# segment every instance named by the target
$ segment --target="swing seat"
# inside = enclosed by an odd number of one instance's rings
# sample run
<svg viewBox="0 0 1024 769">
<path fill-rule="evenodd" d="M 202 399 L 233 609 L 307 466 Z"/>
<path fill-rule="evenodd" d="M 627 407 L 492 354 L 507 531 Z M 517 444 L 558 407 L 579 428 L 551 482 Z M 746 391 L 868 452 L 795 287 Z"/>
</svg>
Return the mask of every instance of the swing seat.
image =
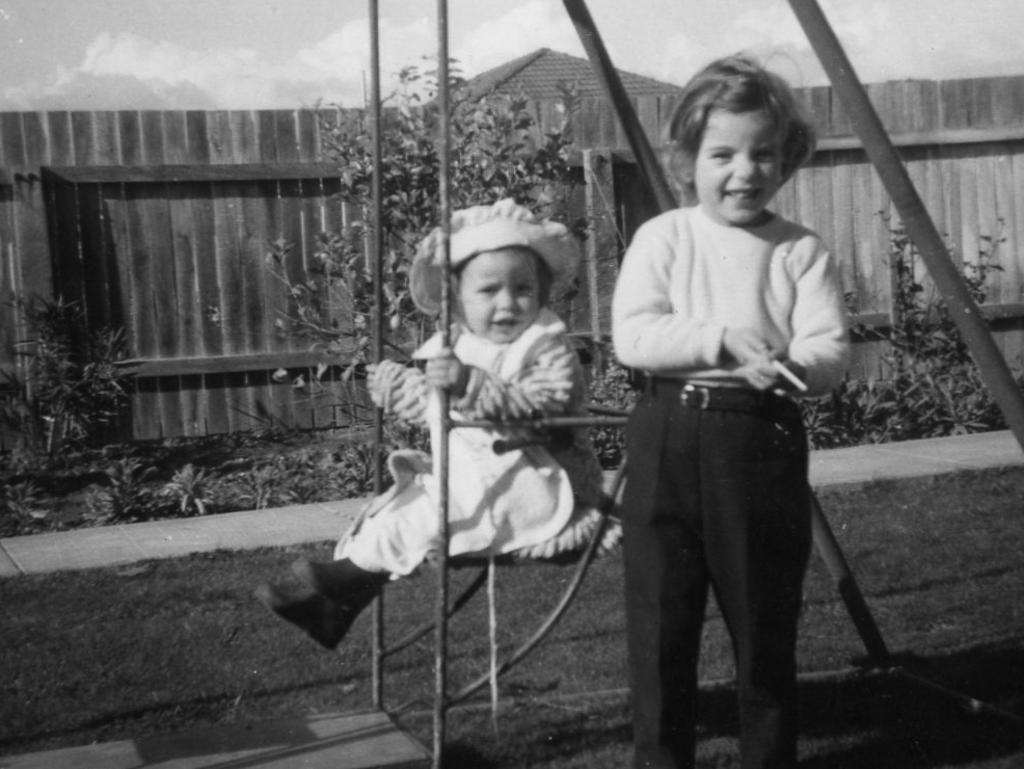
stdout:
<svg viewBox="0 0 1024 769">
<path fill-rule="evenodd" d="M 533 636 L 520 647 L 502 666 L 502 671 L 510 669 L 547 635 L 567 609 L 579 588 L 590 565 L 600 555 L 610 553 L 617 548 L 622 536 L 621 524 L 614 512 L 625 476 L 625 464 L 616 471 L 609 491 L 604 495 L 600 507 L 578 507 L 566 527 L 552 539 L 537 546 L 491 558 L 487 555 L 462 555 L 449 559 L 447 567 L 458 569 L 475 567 L 478 573 L 450 605 L 447 616 L 452 617 L 465 606 L 484 584 L 492 565 L 510 565 L 539 562 L 573 566 L 573 574 L 557 604 Z M 388 657 L 404 649 L 434 630 L 434 622 L 428 622 L 412 630 L 380 653 L 382 657 Z M 486 685 L 486 679 L 481 678 L 467 685 L 453 700 L 461 700 Z M 436 560 L 428 556 L 427 563 L 436 565 Z"/>
<path fill-rule="evenodd" d="M 485 552 L 464 554 L 452 557 L 449 562 L 453 568 L 486 565 L 491 559 L 502 565 L 531 560 L 536 560 L 567 564 L 576 562 L 600 528 L 600 541 L 596 544 L 595 554 L 600 556 L 615 550 L 621 541 L 622 533 L 621 522 L 612 513 L 621 481 L 621 472 L 616 477 L 610 494 L 603 494 L 598 505 L 576 505 L 565 526 L 554 536 L 544 541 L 507 553 L 492 555 Z M 392 452 L 387 459 L 388 470 L 395 482 L 391 487 L 365 507 L 336 548 L 336 553 L 340 551 L 344 541 L 355 534 L 364 520 L 372 516 L 392 501 L 403 485 L 419 474 L 431 473 L 432 461 L 428 453 L 417 450 L 405 449 Z M 539 436 L 513 446 L 495 445 L 495 451 L 499 453 L 528 445 L 545 445 L 549 439 L 544 436 Z M 425 562 L 432 565 L 438 562 L 437 552 L 427 554 Z"/>
<path fill-rule="evenodd" d="M 507 553 L 492 556 L 485 553 L 461 554 L 450 558 L 448 564 L 450 568 L 457 569 L 486 566 L 492 559 L 497 565 L 508 566 L 532 562 L 544 562 L 559 565 L 570 565 L 576 563 L 584 553 L 600 527 L 604 525 L 593 555 L 602 556 L 614 552 L 621 542 L 622 530 L 620 520 L 609 512 L 614 503 L 609 497 L 601 508 L 591 507 L 577 507 L 565 527 L 555 536 L 537 544 Z M 435 566 L 438 560 L 436 553 L 430 553 L 424 561 Z"/>
</svg>

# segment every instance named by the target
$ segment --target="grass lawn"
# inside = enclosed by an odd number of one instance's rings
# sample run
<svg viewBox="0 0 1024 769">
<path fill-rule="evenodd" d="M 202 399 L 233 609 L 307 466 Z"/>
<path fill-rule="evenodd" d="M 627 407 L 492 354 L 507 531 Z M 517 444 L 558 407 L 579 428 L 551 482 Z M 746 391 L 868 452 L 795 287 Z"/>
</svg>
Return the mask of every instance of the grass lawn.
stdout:
<svg viewBox="0 0 1024 769">
<path fill-rule="evenodd" d="M 850 672 L 863 648 L 823 564 L 815 557 L 808 578 L 800 647 L 802 714 L 801 766 L 816 769 L 937 769 L 941 767 L 1004 768 L 1024 766 L 1024 522 L 1024 469 L 1014 469 L 872 485 L 820 494 L 820 500 L 891 651 L 905 661 L 906 669 L 1014 713 L 1018 721 L 988 712 L 970 714 L 956 701 L 902 675 Z M 368 621 L 362 618 L 337 654 L 330 654 L 272 616 L 250 596 L 256 582 L 283 574 L 297 554 L 327 557 L 328 543 L 300 548 L 216 553 L 117 568 L 0 579 L 0 755 L 271 718 L 370 708 Z M 596 769 L 629 765 L 630 731 L 624 648 L 620 558 L 616 554 L 597 561 L 565 619 L 536 651 L 501 681 L 501 707 L 493 720 L 486 694 L 449 714 L 449 766 L 473 769 L 520 767 Z M 700 766 L 727 769 L 739 767 L 728 641 L 714 605 L 706 625 L 702 677 Z M 533 564 L 500 570 L 497 596 L 501 644 L 508 648 L 532 632 L 572 573 L 567 567 Z M 430 745 L 433 644 L 431 636 L 387 661 L 384 696 L 391 706 L 416 700 L 398 719 L 412 733 Z M 486 603 L 482 594 L 450 624 L 451 686 L 486 671 L 488 657 Z M 395 636 L 433 614 L 433 571 L 389 588 L 385 601 L 387 627 Z M 472 574 L 453 573 L 453 594 Z"/>
</svg>

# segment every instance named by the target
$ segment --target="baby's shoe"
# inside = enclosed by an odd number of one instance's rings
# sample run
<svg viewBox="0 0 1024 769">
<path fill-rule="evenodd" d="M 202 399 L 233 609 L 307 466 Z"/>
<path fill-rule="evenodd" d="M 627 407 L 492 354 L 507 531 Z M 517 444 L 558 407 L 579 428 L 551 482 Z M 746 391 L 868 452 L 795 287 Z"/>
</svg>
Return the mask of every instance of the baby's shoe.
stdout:
<svg viewBox="0 0 1024 769">
<path fill-rule="evenodd" d="M 301 581 L 316 592 L 340 603 L 350 606 L 358 606 L 360 611 L 373 600 L 390 576 L 384 572 L 371 572 L 358 567 L 348 557 L 329 562 L 316 562 L 301 557 L 291 565 L 292 571 Z"/>
<path fill-rule="evenodd" d="M 259 586 L 255 592 L 257 598 L 279 616 L 302 629 L 319 644 L 328 649 L 335 649 L 350 627 L 356 615 L 349 616 L 349 612 L 326 596 L 316 593 L 305 595 L 291 594 L 272 584 L 266 583 Z"/>
</svg>

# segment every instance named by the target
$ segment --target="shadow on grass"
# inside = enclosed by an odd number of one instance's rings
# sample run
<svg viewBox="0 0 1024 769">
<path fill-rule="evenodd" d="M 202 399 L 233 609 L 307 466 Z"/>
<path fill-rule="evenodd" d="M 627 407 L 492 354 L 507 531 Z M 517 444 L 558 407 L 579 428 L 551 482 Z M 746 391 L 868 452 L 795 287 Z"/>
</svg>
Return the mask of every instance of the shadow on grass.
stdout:
<svg viewBox="0 0 1024 769">
<path fill-rule="evenodd" d="M 1024 755 L 1024 647 L 974 648 L 953 654 L 923 658 L 901 657 L 895 670 L 801 684 L 802 717 L 801 721 L 802 769 L 933 769 L 951 766 L 980 766 L 982 762 Z M 480 706 L 450 712 L 445 769 L 501 769 L 525 766 L 541 768 L 586 767 L 590 769 L 628 765 L 631 749 L 630 706 L 623 695 L 589 698 L 519 697 L 503 701 L 495 733 L 488 708 Z M 702 692 L 700 730 L 702 766 L 731 769 L 739 766 L 734 742 L 739 730 L 734 689 L 725 685 Z M 199 697 L 174 703 L 178 715 L 222 708 L 222 697 Z M 970 712 L 961 700 L 942 691 L 963 693 L 1000 708 L 1018 720 L 989 712 Z M 431 745 L 429 717 L 410 718 L 409 729 L 426 745 Z M 103 721 L 156 716 L 163 707 L 109 714 Z M 293 687 L 300 689 L 317 684 L 310 682 Z"/>
<path fill-rule="evenodd" d="M 977 648 L 949 655 L 921 658 L 909 656 L 897 660 L 899 666 L 888 672 L 844 682 L 806 686 L 802 688 L 803 717 L 801 734 L 810 742 L 824 745 L 823 753 L 807 757 L 800 765 L 809 769 L 920 769 L 965 765 L 1010 756 L 1024 756 L 1024 648 L 1004 647 L 1000 648 Z M 971 699 L 985 704 L 971 709 Z"/>
<path fill-rule="evenodd" d="M 929 658 L 901 658 L 893 670 L 801 685 L 801 769 L 930 769 L 954 766 L 989 766 L 989 762 L 1018 758 L 1024 763 L 1024 648 L 991 648 Z M 489 713 L 454 713 L 456 747 L 451 765 L 455 769 L 532 766 L 551 769 L 577 766 L 592 769 L 628 765 L 631 753 L 631 729 L 628 704 L 621 698 L 591 704 L 585 708 L 521 702 L 498 716 L 504 740 L 490 736 Z M 736 741 L 739 730 L 734 689 L 728 685 L 701 694 L 698 765 L 730 769 L 740 766 Z M 969 694 L 995 708 L 972 712 L 956 694 Z"/>
</svg>

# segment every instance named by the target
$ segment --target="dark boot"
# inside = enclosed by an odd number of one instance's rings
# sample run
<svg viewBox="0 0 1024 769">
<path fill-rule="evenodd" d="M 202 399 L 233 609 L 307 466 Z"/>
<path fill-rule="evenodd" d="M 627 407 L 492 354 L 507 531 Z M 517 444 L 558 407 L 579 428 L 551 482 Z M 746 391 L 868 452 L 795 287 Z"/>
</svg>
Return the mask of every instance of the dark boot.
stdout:
<svg viewBox="0 0 1024 769">
<path fill-rule="evenodd" d="M 292 564 L 292 570 L 299 579 L 316 592 L 332 600 L 352 608 L 357 613 L 367 606 L 378 594 L 383 584 L 388 580 L 390 575 L 384 572 L 369 572 L 357 566 L 349 559 L 342 559 L 330 562 L 316 562 L 302 558 Z"/>
<path fill-rule="evenodd" d="M 303 630 L 318 643 L 328 649 L 334 649 L 343 638 L 359 611 L 349 611 L 343 606 L 320 594 L 298 595 L 287 592 L 266 582 L 255 590 L 256 597 L 280 617 L 294 624 Z"/>
</svg>

